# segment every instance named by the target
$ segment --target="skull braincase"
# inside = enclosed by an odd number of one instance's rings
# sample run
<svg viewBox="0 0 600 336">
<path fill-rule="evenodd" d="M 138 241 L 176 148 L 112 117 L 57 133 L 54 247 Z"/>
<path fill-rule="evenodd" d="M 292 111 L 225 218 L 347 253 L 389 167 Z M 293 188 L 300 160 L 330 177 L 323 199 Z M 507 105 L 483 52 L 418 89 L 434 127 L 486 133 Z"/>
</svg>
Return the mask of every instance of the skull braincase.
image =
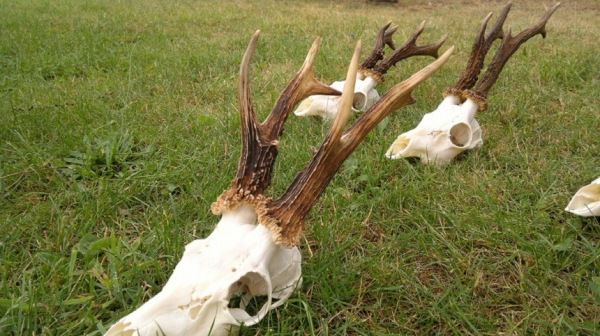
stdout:
<svg viewBox="0 0 600 336">
<path fill-rule="evenodd" d="M 577 215 L 587 217 L 600 216 L 600 178 L 598 178 L 586 186 L 585 186 L 578 190 L 569 203 L 565 210 Z"/>
<path fill-rule="evenodd" d="M 447 164 L 459 154 L 467 150 L 479 147 L 483 144 L 480 126 L 474 116 L 478 108 L 478 104 L 468 98 L 462 105 L 458 96 L 448 95 L 436 110 L 425 115 L 416 128 L 400 135 L 391 146 L 385 155 L 389 158 L 394 159 L 412 157 L 419 157 L 425 163 Z"/>
<path fill-rule="evenodd" d="M 271 231 L 260 224 L 255 224 L 256 220 L 254 209 L 246 205 L 241 205 L 238 209 L 224 213 L 221 220 L 211 235 L 205 239 L 196 240 L 186 246 L 184 254 L 162 291 L 138 309 L 115 324 L 105 335 L 194 335 L 211 330 L 211 335 L 227 335 L 242 324 L 249 326 L 259 322 L 269 310 L 276 308 L 288 298 L 301 280 L 301 255 L 297 248 L 285 248 L 273 243 Z M 267 296 L 267 301 L 256 315 L 252 316 L 245 311 L 247 303 L 255 296 Z M 240 297 L 240 307 L 230 308 L 230 299 Z M 272 299 L 279 299 L 275 304 Z"/>
<path fill-rule="evenodd" d="M 302 101 L 294 112 L 298 116 L 320 116 L 326 119 L 334 119 L 339 109 L 340 96 L 320 95 L 313 95 Z M 352 110 L 355 112 L 365 111 L 381 98 L 375 88 L 377 82 L 371 76 L 364 79 L 357 79 L 355 84 L 354 95 Z M 336 81 L 329 86 L 341 92 L 345 85 L 345 81 Z"/>
</svg>

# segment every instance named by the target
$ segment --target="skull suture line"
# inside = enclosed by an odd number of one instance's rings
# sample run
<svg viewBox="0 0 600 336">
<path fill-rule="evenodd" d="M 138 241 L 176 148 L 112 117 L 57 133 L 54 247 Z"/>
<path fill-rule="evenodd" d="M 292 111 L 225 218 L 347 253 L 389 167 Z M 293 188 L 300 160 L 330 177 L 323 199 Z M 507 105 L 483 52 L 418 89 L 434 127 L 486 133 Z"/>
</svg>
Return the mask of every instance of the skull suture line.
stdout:
<svg viewBox="0 0 600 336">
<path fill-rule="evenodd" d="M 354 88 L 350 85 L 343 89 L 338 112 L 331 128 L 319 150 L 314 154 L 306 169 L 297 176 L 282 196 L 276 200 L 267 199 L 263 193 L 268 188 L 284 124 L 293 107 L 306 97 L 313 95 L 332 95 L 340 93 L 318 81 L 313 77 L 312 67 L 320 39 L 314 42 L 302 67 L 283 92 L 263 124 L 256 121 L 250 93 L 249 80 L 250 59 L 256 47 L 259 32 L 255 32 L 241 63 L 238 84 L 238 97 L 242 136 L 242 150 L 236 176 L 229 189 L 224 191 L 212 206 L 212 212 L 223 216 L 209 238 L 194 241 L 186 247 L 184 254 L 162 291 L 135 311 L 120 320 L 108 330 L 107 335 L 220 335 L 237 333 L 239 326 L 256 324 L 270 310 L 283 304 L 301 280 L 300 253 L 296 246 L 304 231 L 304 220 L 341 165 L 374 127 L 393 111 L 414 101 L 411 95 L 414 88 L 435 73 L 450 57 L 453 47 L 446 51 L 440 58 L 405 81 L 395 86 L 344 132 L 352 108 Z M 346 83 L 355 83 L 361 47 L 360 40 L 354 52 L 346 78 Z M 254 296 L 266 296 L 267 300 L 257 314 L 251 315 L 245 311 L 247 303 Z M 236 296 L 242 297 L 238 307 L 229 307 Z"/>
<path fill-rule="evenodd" d="M 481 147 L 483 143 L 480 125 L 474 117 L 477 111 L 484 111 L 487 107 L 486 97 L 492 86 L 496 81 L 503 67 L 511 56 L 517 51 L 521 44 L 537 34 L 546 35 L 545 24 L 560 4 L 554 6 L 548 10 L 540 20 L 530 28 L 513 37 L 509 28 L 506 34 L 501 29 L 512 4 L 508 4 L 502 11 L 494 26 L 488 34 L 484 36 L 487 23 L 491 17 L 492 12 L 485 18 L 476 37 L 467 67 L 455 85 L 444 91 L 445 98 L 434 112 L 426 114 L 416 128 L 400 135 L 390 147 L 386 154 L 388 158 L 393 159 L 413 157 L 419 157 L 423 163 L 448 164 L 459 154 L 470 149 Z M 495 40 L 500 38 L 502 42 L 481 80 L 478 83 L 478 77 L 483 65 L 487 53 Z M 473 91 L 469 90 L 475 86 Z"/>
</svg>

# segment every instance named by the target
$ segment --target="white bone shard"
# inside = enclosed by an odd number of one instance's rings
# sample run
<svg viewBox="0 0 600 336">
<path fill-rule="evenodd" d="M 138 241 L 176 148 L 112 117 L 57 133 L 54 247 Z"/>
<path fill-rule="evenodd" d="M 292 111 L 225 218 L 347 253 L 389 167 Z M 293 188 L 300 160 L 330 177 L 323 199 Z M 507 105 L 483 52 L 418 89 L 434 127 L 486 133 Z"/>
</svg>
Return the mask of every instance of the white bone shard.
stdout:
<svg viewBox="0 0 600 336">
<path fill-rule="evenodd" d="M 329 120 L 333 120 L 339 111 L 340 96 L 318 95 L 313 95 L 303 100 L 294 112 L 299 117 L 310 116 L 320 116 Z M 354 96 L 352 110 L 355 112 L 365 111 L 380 99 L 378 92 L 374 89 L 378 82 L 370 76 L 365 78 L 359 73 L 355 85 Z M 329 86 L 341 92 L 342 92 L 346 81 L 336 81 Z"/>
<path fill-rule="evenodd" d="M 600 177 L 588 185 L 583 187 L 577 191 L 566 208 L 565 210 L 572 213 L 580 216 L 589 217 L 600 216 Z"/>
<path fill-rule="evenodd" d="M 414 157 L 419 157 L 424 164 L 432 163 L 441 165 L 449 163 L 459 154 L 465 151 L 482 146 L 483 142 L 480 126 L 474 116 L 478 109 L 478 104 L 469 98 L 461 105 L 459 96 L 449 95 L 442 102 L 435 111 L 426 114 L 416 128 L 400 135 L 387 151 L 386 156 L 391 159 Z"/>
<path fill-rule="evenodd" d="M 110 328 L 105 335 L 224 335 L 235 334 L 242 323 L 247 326 L 255 325 L 271 310 L 281 305 L 301 282 L 301 255 L 296 247 L 289 249 L 273 243 L 272 232 L 260 224 L 256 224 L 256 214 L 253 208 L 247 205 L 243 205 L 224 214 L 212 234 L 205 239 L 196 240 L 186 246 L 184 254 L 162 291 L 135 311 L 123 318 Z M 252 316 L 245 311 L 246 306 L 252 297 L 266 296 L 267 300 L 257 314 Z M 236 308 L 229 308 L 230 299 L 240 297 L 240 306 Z"/>
</svg>

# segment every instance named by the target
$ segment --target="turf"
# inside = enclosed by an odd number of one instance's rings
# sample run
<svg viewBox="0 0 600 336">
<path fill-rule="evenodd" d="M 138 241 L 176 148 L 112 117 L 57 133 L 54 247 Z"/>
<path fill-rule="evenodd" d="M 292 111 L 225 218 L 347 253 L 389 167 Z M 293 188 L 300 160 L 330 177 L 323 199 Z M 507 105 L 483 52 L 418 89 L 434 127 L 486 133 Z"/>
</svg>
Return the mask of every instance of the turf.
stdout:
<svg viewBox="0 0 600 336">
<path fill-rule="evenodd" d="M 328 83 L 342 78 L 357 39 L 362 39 L 368 52 L 378 27 L 390 20 L 401 26 L 394 38 L 400 43 L 424 20 L 429 21 L 420 41 L 431 42 L 449 33 L 445 48 L 453 44 L 458 48 L 446 66 L 414 92 L 417 103 L 397 111 L 369 135 L 338 173 L 309 216 L 302 246 L 304 283 L 292 299 L 252 328 L 242 328 L 241 335 L 438 334 L 598 334 L 600 325 L 600 221 L 572 216 L 563 210 L 575 190 L 600 176 L 600 129 L 598 52 L 600 7 L 595 0 L 566 1 L 549 22 L 547 39 L 535 37 L 514 55 L 489 95 L 490 109 L 478 115 L 485 142 L 481 150 L 462 155 L 447 167 L 425 166 L 414 160 L 387 160 L 382 155 L 397 135 L 414 127 L 425 113 L 436 108 L 443 88 L 454 83 L 466 63 L 475 31 L 487 13 L 501 11 L 503 1 L 405 1 L 385 6 L 363 1 L 87 1 L 64 0 L 52 1 L 0 0 L 0 307 L 0 334 L 51 335 L 99 334 L 161 290 L 189 241 L 209 235 L 218 219 L 210 213 L 210 205 L 234 177 L 240 148 L 236 93 L 238 67 L 247 43 L 256 29 L 263 31 L 250 69 L 253 100 L 259 116 L 264 117 L 301 64 L 314 38 L 323 37 L 315 68 L 316 77 Z M 287 123 L 269 195 L 277 198 L 308 161 L 311 146 L 319 147 L 331 123 L 291 116 Z M 533 24 L 552 3 L 516 0 L 507 22 L 515 33 Z M 390 71 L 379 91 L 385 91 L 431 61 L 412 57 Z"/>
</svg>

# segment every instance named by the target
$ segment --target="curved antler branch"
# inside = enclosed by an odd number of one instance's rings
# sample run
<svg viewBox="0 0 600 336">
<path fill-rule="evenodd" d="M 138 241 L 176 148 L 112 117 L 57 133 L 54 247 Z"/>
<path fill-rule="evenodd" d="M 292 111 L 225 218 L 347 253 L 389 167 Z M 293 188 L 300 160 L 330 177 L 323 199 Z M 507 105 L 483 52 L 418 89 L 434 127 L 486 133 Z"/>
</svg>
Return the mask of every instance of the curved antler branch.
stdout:
<svg viewBox="0 0 600 336">
<path fill-rule="evenodd" d="M 472 52 L 466 68 L 455 85 L 444 90 L 443 96 L 452 95 L 459 97 L 463 100 L 471 99 L 477 103 L 479 112 L 487 109 L 487 103 L 486 98 L 489 91 L 498 78 L 502 69 L 508 60 L 518 49 L 522 44 L 535 35 L 540 34 L 544 37 L 546 36 L 545 25 L 551 16 L 561 4 L 559 3 L 552 7 L 545 13 L 540 21 L 530 28 L 525 30 L 518 35 L 513 37 L 510 33 L 510 27 L 506 34 L 502 30 L 502 25 L 506 19 L 512 5 L 510 2 L 502 11 L 494 26 L 485 38 L 483 37 L 487 23 L 491 17 L 491 13 L 484 19 L 474 42 Z M 483 76 L 478 82 L 479 75 L 483 67 L 486 55 L 495 39 L 502 38 L 500 46 Z"/>
<path fill-rule="evenodd" d="M 423 31 L 425 26 L 426 21 L 423 21 L 415 31 L 411 35 L 403 45 L 396 49 L 393 53 L 378 64 L 372 69 L 372 76 L 382 83 L 383 77 L 392 66 L 404 59 L 414 56 L 430 56 L 436 58 L 438 57 L 438 50 L 445 41 L 448 35 L 444 36 L 439 40 L 437 42 L 421 46 L 416 45 L 416 41 Z"/>
<path fill-rule="evenodd" d="M 225 210 L 235 208 L 244 201 L 257 207 L 266 200 L 262 193 L 270 185 L 273 166 L 278 154 L 279 137 L 283 131 L 283 126 L 294 105 L 304 98 L 314 94 L 339 95 L 339 91 L 321 83 L 315 79 L 312 68 L 317 53 L 320 37 L 315 40 L 301 68 L 279 97 L 271 112 L 262 124 L 257 123 L 252 101 L 249 80 L 249 71 L 251 58 L 256 47 L 260 31 L 256 31 L 249 44 L 240 65 L 238 84 L 238 100 L 241 125 L 242 149 L 236 176 L 232 183 L 230 188 L 222 193 L 212 207 L 213 213 L 218 214 Z"/>
<path fill-rule="evenodd" d="M 513 3 L 509 3 L 502 11 L 488 35 L 484 37 L 487 24 L 493 14 L 494 13 L 489 13 L 482 23 L 473 44 L 471 55 L 467 63 L 467 65 L 456 84 L 451 88 L 454 90 L 464 90 L 471 89 L 475 84 L 484 65 L 485 58 L 494 41 L 497 39 L 502 39 L 504 36 L 502 28 Z"/>
<path fill-rule="evenodd" d="M 395 86 L 377 103 L 366 112 L 345 132 L 341 133 L 350 112 L 350 106 L 352 102 L 352 85 L 348 85 L 349 89 L 345 87 L 342 98 L 344 102 L 337 115 L 333 126 L 322 145 L 314 155 L 305 170 L 299 173 L 282 196 L 275 201 L 266 203 L 265 211 L 259 214 L 259 222 L 268 227 L 276 233 L 276 242 L 284 246 L 292 246 L 298 244 L 304 229 L 304 219 L 325 189 L 337 171 L 343 163 L 372 129 L 384 118 L 396 109 L 414 102 L 411 93 L 414 88 L 428 78 L 444 64 L 453 52 L 454 47 L 450 47 L 440 58 L 405 81 Z M 354 78 L 349 76 L 353 70 L 353 64 L 358 64 L 356 50 L 348 74 L 347 83 L 353 83 Z"/>
<path fill-rule="evenodd" d="M 359 68 L 359 70 L 361 73 L 366 70 L 370 70 L 374 68 L 378 62 L 384 58 L 384 48 L 386 44 L 394 51 L 395 47 L 392 36 L 398 28 L 398 25 L 388 29 L 392 23 L 391 21 L 386 24 L 380 28 L 376 36 L 375 43 L 373 49 L 371 53 L 362 63 Z"/>
<path fill-rule="evenodd" d="M 498 51 L 495 54 L 482 79 L 478 82 L 473 91 L 480 96 L 485 98 L 489 92 L 489 91 L 498 78 L 504 66 L 512 55 L 518 50 L 521 45 L 534 36 L 540 34 L 544 39 L 546 36 L 545 26 L 550 18 L 560 5 L 560 3 L 558 3 L 547 10 L 540 20 L 530 28 L 526 29 L 514 37 L 511 34 L 509 27 L 501 44 Z"/>
</svg>

